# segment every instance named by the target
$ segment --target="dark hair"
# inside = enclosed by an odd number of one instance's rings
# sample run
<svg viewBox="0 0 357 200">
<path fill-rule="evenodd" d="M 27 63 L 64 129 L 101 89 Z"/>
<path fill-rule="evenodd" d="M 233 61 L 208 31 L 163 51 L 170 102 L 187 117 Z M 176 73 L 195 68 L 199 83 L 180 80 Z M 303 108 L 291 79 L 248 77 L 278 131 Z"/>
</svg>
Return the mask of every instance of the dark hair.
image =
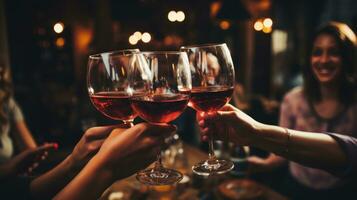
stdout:
<svg viewBox="0 0 357 200">
<path fill-rule="evenodd" d="M 1 58 L 0 59 L 0 127 L 3 126 L 8 123 L 8 118 L 5 112 L 4 107 L 5 109 L 5 105 L 9 100 L 10 98 L 13 94 L 13 87 L 11 78 L 11 74 L 9 66 L 5 65 Z"/>
<path fill-rule="evenodd" d="M 355 96 L 356 82 L 355 61 L 354 57 L 356 49 L 356 36 L 352 30 L 345 24 L 337 22 L 329 22 L 329 23 L 319 28 L 312 39 L 309 57 L 310 58 L 312 54 L 313 44 L 317 37 L 323 34 L 327 34 L 333 37 L 336 41 L 338 45 L 340 51 L 340 55 L 342 60 L 342 64 L 341 75 L 339 83 L 339 97 L 338 95 L 339 101 L 346 105 L 348 105 L 354 101 Z M 309 64 L 305 65 L 303 70 L 304 82 L 303 89 L 304 87 L 304 93 L 310 103 L 320 101 L 321 99 L 320 86 L 318 81 L 314 75 L 311 65 L 311 61 L 309 60 Z"/>
</svg>

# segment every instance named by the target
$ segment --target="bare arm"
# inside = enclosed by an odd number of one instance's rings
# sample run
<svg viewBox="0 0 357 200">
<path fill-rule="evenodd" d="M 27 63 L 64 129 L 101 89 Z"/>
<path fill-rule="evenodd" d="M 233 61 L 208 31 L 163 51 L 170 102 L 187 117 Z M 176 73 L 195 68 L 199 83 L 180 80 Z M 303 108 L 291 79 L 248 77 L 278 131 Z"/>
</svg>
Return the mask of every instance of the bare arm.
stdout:
<svg viewBox="0 0 357 200">
<path fill-rule="evenodd" d="M 253 136 L 256 140 L 251 144 L 253 145 L 282 156 L 288 159 L 302 164 L 307 166 L 330 170 L 341 168 L 347 166 L 347 157 L 336 140 L 334 140 L 330 135 L 319 133 L 314 133 L 292 130 L 288 130 L 290 134 L 290 139 L 286 130 L 280 127 L 262 124 L 258 130 L 254 131 Z"/>
<path fill-rule="evenodd" d="M 25 149 L 36 148 L 37 146 L 37 145 L 34 139 L 25 122 L 26 121 L 20 120 L 22 121 L 15 122 L 15 132 L 16 130 L 14 137 L 20 148 L 24 150 Z"/>
<path fill-rule="evenodd" d="M 223 109 L 216 114 L 204 116 L 198 118 L 204 137 L 212 131 L 216 132 L 221 135 L 225 133 L 220 133 L 220 129 L 215 128 L 223 125 L 229 127 L 229 139 L 233 142 L 244 145 L 251 145 L 274 153 L 288 159 L 311 167 L 315 167 L 327 170 L 333 170 L 347 166 L 347 157 L 336 140 L 335 140 L 329 135 L 321 133 L 313 133 L 293 130 L 289 130 L 290 136 L 290 139 L 285 129 L 278 126 L 275 126 L 259 123 L 243 112 L 230 105 L 226 105 Z M 276 159 L 275 161 L 279 161 L 276 158 L 268 158 L 271 159 Z"/>
<path fill-rule="evenodd" d="M 115 126 L 110 126 L 96 127 L 88 129 L 84 134 L 81 139 L 74 148 L 71 154 L 63 161 L 61 163 L 51 170 L 32 181 L 30 185 L 31 195 L 36 199 L 50 199 L 69 183 L 92 157 L 99 149 L 104 141 L 108 136 L 113 129 L 121 126 L 119 125 Z M 117 129 L 117 131 L 123 131 L 126 129 Z"/>
<path fill-rule="evenodd" d="M 121 133 L 114 130 L 103 144 L 99 151 L 89 162 L 84 168 L 61 192 L 56 195 L 55 199 L 65 199 L 69 200 L 74 199 L 98 199 L 105 189 L 109 186 L 116 180 L 124 178 L 147 166 L 155 159 L 155 155 L 159 152 L 159 146 L 162 144 L 165 133 L 169 133 L 175 130 L 174 126 L 164 125 L 151 125 L 143 123 L 135 126 Z"/>
</svg>

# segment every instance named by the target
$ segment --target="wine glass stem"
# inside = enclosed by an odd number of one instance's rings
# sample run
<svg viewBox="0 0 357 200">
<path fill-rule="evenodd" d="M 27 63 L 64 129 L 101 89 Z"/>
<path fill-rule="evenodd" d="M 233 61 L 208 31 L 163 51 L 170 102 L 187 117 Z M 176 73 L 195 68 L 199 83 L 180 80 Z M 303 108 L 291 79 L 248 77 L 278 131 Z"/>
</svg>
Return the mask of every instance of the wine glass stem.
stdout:
<svg viewBox="0 0 357 200">
<path fill-rule="evenodd" d="M 212 135 L 210 135 L 208 145 L 209 145 L 209 149 L 207 150 L 209 150 L 208 155 L 209 153 L 209 160 L 215 160 L 216 158 L 215 153 L 214 155 L 213 140 Z"/>
<path fill-rule="evenodd" d="M 157 159 L 154 166 L 154 170 L 158 171 L 158 170 L 162 168 L 162 162 L 161 147 L 160 150 L 157 155 Z"/>
</svg>

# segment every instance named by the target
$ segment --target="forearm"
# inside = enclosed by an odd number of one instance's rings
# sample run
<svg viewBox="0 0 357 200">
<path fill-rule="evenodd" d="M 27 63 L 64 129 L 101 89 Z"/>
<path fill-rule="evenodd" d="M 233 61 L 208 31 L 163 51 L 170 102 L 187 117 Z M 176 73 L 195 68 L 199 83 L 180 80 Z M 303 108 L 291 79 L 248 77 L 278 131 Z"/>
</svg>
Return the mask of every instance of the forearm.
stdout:
<svg viewBox="0 0 357 200">
<path fill-rule="evenodd" d="M 14 136 L 18 138 L 19 142 L 21 147 L 25 149 L 32 148 L 36 148 L 37 146 L 36 142 L 33 137 L 25 122 L 23 121 L 19 122 L 18 121 L 16 125 L 18 136 Z"/>
<path fill-rule="evenodd" d="M 67 184 L 68 184 L 77 173 L 77 170 L 72 166 L 74 166 L 70 156 L 69 156 L 53 169 L 44 174 L 37 178 L 32 181 L 30 187 L 31 193 L 35 200 L 36 199 L 51 199 L 56 194 Z"/>
<path fill-rule="evenodd" d="M 59 193 L 55 197 L 54 199 L 64 199 L 68 200 L 75 199 L 87 199 L 85 200 L 94 199 L 98 199 L 105 189 L 111 185 L 114 180 L 112 170 L 106 169 L 99 159 L 95 156 L 73 180 Z"/>
<path fill-rule="evenodd" d="M 308 166 L 329 170 L 338 169 L 347 165 L 347 158 L 337 142 L 330 136 L 325 134 L 304 132 L 303 131 L 289 130 L 290 138 L 285 129 L 277 126 L 263 125 L 256 133 L 256 146 L 263 149 L 284 157 L 288 159 Z"/>
</svg>

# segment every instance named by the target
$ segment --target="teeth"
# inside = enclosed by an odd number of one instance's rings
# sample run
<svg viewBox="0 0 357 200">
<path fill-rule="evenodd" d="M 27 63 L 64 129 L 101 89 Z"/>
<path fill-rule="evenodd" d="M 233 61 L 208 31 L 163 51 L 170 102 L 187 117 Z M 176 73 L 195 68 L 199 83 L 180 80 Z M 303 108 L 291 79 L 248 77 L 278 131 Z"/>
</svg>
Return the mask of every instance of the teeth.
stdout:
<svg viewBox="0 0 357 200">
<path fill-rule="evenodd" d="M 326 69 L 322 69 L 321 68 L 320 73 L 329 73 L 331 71 Z"/>
</svg>

